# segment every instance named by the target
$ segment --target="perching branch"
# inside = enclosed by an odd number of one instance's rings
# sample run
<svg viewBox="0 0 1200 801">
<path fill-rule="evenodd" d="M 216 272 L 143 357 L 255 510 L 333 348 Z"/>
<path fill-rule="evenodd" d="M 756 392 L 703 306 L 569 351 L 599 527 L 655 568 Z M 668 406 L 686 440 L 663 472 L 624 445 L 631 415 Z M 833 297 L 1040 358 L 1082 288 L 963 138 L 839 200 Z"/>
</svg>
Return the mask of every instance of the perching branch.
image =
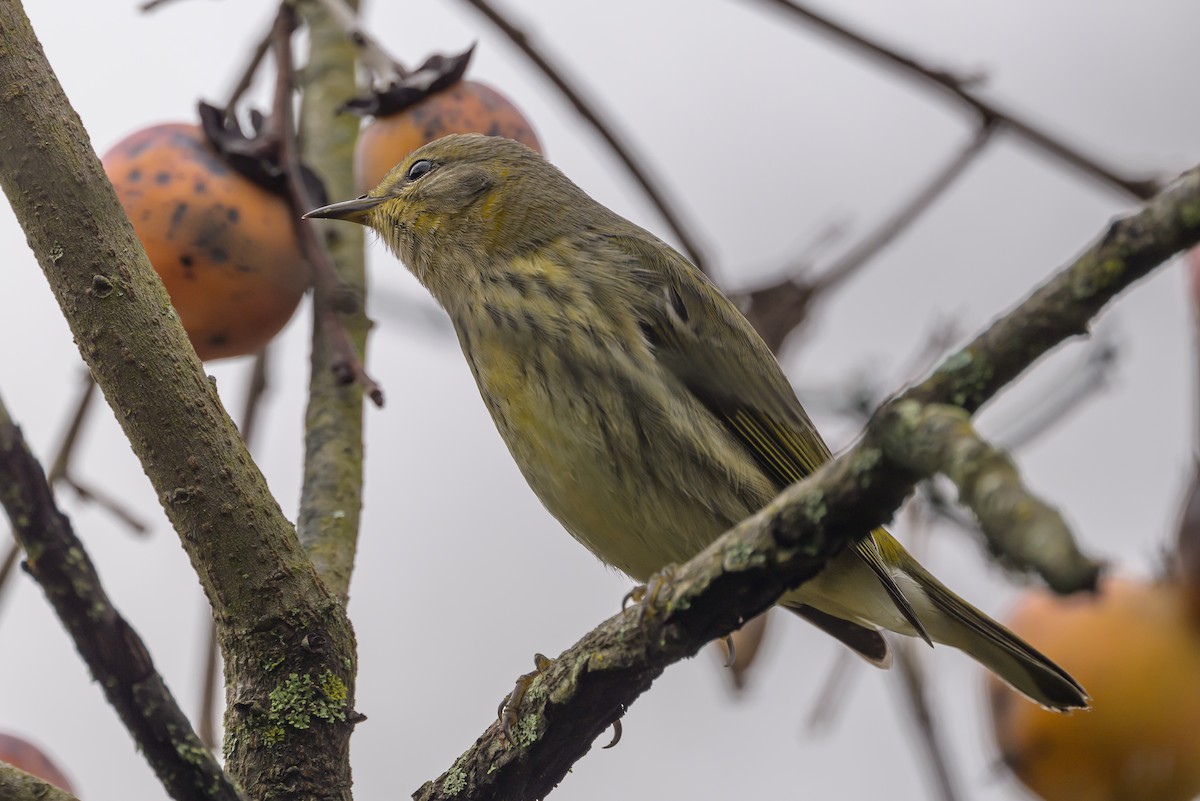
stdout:
<svg viewBox="0 0 1200 801">
<path fill-rule="evenodd" d="M 44 472 L 0 400 L 0 500 L 12 524 L 13 534 L 26 553 L 26 570 L 43 589 L 95 679 L 171 797 L 180 801 L 244 801 L 240 794 L 195 732 L 154 666 L 144 642 L 111 603 L 84 548 L 64 514 L 57 507 Z"/>
<path fill-rule="evenodd" d="M 80 801 L 76 796 L 54 785 L 6 763 L 0 761 L 0 797 L 6 801 Z"/>
<path fill-rule="evenodd" d="M 803 481 L 787 488 L 769 505 L 722 536 L 694 558 L 678 568 L 658 607 L 642 617 L 630 610 L 607 620 L 562 654 L 530 687 L 517 711 L 516 743 L 507 743 L 495 723 L 443 775 L 416 791 L 414 799 L 466 799 L 539 798 L 550 792 L 602 732 L 669 664 L 694 654 L 708 642 L 729 633 L 743 620 L 768 608 L 782 593 L 818 573 L 830 558 L 855 539 L 885 523 L 910 492 L 918 476 L 887 456 L 935 450 L 939 447 L 919 438 L 932 432 L 900 425 L 913 404 L 956 404 L 972 412 L 1046 352 L 1067 339 L 1086 332 L 1089 321 L 1116 295 L 1174 254 L 1200 241 L 1200 171 L 1199 167 L 1180 178 L 1137 213 L 1112 224 L 1104 236 L 1069 266 L 962 350 L 949 357 L 931 377 L 882 408 L 869 425 L 862 441 Z M 1095 564 L 1076 552 L 1064 556 L 1065 569 L 1045 564 L 1031 565 L 1056 578 L 1061 589 L 1080 589 L 1096 578 L 1078 566 Z M 977 486 L 976 508 L 991 509 L 990 492 Z M 1080 584 L 1067 588 L 1064 577 L 1076 577 Z"/>
</svg>

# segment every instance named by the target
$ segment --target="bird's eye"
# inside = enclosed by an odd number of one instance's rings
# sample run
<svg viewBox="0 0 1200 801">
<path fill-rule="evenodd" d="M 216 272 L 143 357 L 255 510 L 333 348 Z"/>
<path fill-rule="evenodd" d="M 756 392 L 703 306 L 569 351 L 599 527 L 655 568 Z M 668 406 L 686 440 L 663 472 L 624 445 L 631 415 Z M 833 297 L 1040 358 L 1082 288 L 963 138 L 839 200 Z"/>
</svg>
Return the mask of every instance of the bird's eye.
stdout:
<svg viewBox="0 0 1200 801">
<path fill-rule="evenodd" d="M 428 160 L 422 159 L 412 164 L 407 172 L 406 177 L 408 181 L 414 181 L 422 177 L 434 169 L 434 163 Z"/>
</svg>

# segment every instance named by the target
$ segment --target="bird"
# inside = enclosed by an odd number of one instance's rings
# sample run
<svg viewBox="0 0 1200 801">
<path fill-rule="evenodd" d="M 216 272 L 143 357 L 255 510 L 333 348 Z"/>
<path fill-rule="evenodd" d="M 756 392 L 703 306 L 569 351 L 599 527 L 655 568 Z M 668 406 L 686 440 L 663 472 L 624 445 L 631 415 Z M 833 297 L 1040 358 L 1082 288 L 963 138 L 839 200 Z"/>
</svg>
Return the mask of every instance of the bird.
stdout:
<svg viewBox="0 0 1200 801">
<path fill-rule="evenodd" d="M 371 228 L 447 312 L 491 418 L 530 487 L 551 514 L 600 560 L 641 582 L 690 557 L 832 457 L 775 357 L 738 308 L 704 274 L 664 241 L 596 201 L 541 155 L 516 141 L 478 133 L 440 137 L 412 152 L 365 195 L 309 211 L 304 217 L 351 221 Z M 1065 670 L 942 584 L 882 527 L 831 559 L 819 574 L 784 595 L 778 604 L 815 625 L 878 667 L 888 667 L 892 654 L 882 629 L 960 649 L 1032 701 L 1058 712 L 1088 707 L 1088 694 Z"/>
</svg>

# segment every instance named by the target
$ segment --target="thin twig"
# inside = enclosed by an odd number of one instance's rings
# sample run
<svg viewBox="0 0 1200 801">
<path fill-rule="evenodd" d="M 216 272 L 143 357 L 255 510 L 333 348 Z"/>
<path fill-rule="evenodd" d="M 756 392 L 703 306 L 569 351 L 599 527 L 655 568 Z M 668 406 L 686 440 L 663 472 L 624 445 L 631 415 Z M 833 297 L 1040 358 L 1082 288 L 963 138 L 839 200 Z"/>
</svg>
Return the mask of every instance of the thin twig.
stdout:
<svg viewBox="0 0 1200 801">
<path fill-rule="evenodd" d="M 358 51 L 362 65 L 385 87 L 393 85 L 407 76 L 408 72 L 397 60 L 393 59 L 381 45 L 361 27 L 358 15 L 341 0 L 317 0 L 327 13 L 346 33 L 347 37 Z"/>
<path fill-rule="evenodd" d="M 0 603 L 3 599 L 3 591 L 6 587 L 21 554 L 21 549 L 19 543 L 14 539 L 8 544 L 0 561 Z"/>
<path fill-rule="evenodd" d="M 149 531 L 148 525 L 132 512 L 119 500 L 77 479 L 71 470 L 76 446 L 83 430 L 87 412 L 94 397 L 96 385 L 90 372 L 84 374 L 84 385 L 83 389 L 49 473 L 49 481 L 56 486 L 60 484 L 70 487 L 82 502 L 94 503 L 118 518 L 136 534 L 143 535 Z M 4 584 L 0 578 L 0 588 Z"/>
<path fill-rule="evenodd" d="M 281 6 L 272 35 L 277 71 L 274 103 L 269 125 L 274 126 L 269 132 L 278 138 L 280 167 L 287 177 L 289 195 L 296 212 L 292 220 L 303 252 L 313 266 L 314 314 L 321 316 L 325 322 L 324 330 L 334 355 L 333 365 L 339 381 L 344 384 L 358 383 L 377 406 L 383 406 L 383 391 L 368 374 L 339 316 L 339 310 L 357 307 L 358 301 L 338 276 L 330 255 L 318 236 L 313 222 L 300 219 L 302 212 L 320 205 L 311 195 L 303 175 L 292 110 L 293 80 L 293 64 L 291 48 L 291 34 L 295 24 L 294 9 L 286 3 Z"/>
<path fill-rule="evenodd" d="M 631 149 L 595 109 L 594 103 L 586 99 L 579 88 L 568 81 L 563 70 L 550 62 L 543 49 L 535 45 L 527 33 L 519 28 L 487 0 L 463 0 L 481 13 L 507 36 L 554 85 L 583 118 L 591 125 L 627 168 L 628 175 L 634 179 L 674 233 L 683 251 L 698 269 L 708 272 L 707 260 L 696 239 L 666 196 L 666 192 L 651 176 L 651 170 L 634 155 Z"/>
<path fill-rule="evenodd" d="M 95 393 L 96 385 L 94 380 L 89 372 L 83 372 L 83 389 L 78 402 L 48 474 L 48 479 L 52 484 L 69 472 L 69 465 L 91 401 Z"/>
<path fill-rule="evenodd" d="M 925 85 L 929 85 L 943 90 L 978 115 L 982 124 L 996 123 L 1050 155 L 1132 198 L 1146 200 L 1162 189 L 1161 182 L 1151 179 L 1132 179 L 1121 175 L 1041 128 L 992 102 L 983 99 L 972 91 L 971 86 L 979 81 L 974 77 L 963 77 L 946 70 L 931 68 L 898 51 L 834 21 L 796 0 L 759 0 L 775 6 L 799 18 L 839 41 L 849 45 L 894 68 L 897 72 Z"/>
<path fill-rule="evenodd" d="M 851 687 L 851 681 L 860 674 L 855 663 L 857 657 L 847 648 L 839 648 L 835 659 L 826 678 L 821 684 L 817 694 L 817 700 L 806 717 L 805 728 L 811 732 L 823 732 L 829 729 L 848 694 Z"/>
<path fill-rule="evenodd" d="M 1059 371 L 1057 380 L 1051 383 L 1048 389 L 1033 401 L 1019 408 L 1007 410 L 1008 421 L 993 438 L 1009 449 L 1017 449 L 1032 442 L 1077 409 L 1083 403 L 1107 387 L 1117 361 L 1119 351 L 1115 343 L 1108 337 L 1100 336 L 1086 347 L 1085 351 L 1076 363 Z"/>
<path fill-rule="evenodd" d="M 255 76 L 270 47 L 273 24 L 258 42 L 247 64 L 230 93 L 224 107 L 224 115 L 226 119 L 233 118 L 235 106 L 252 84 Z"/>
<path fill-rule="evenodd" d="M 778 283 L 745 294 L 745 314 L 773 350 L 778 351 L 786 340 L 808 317 L 812 304 L 819 296 L 850 278 L 907 229 L 944 194 L 974 161 L 991 140 L 996 128 L 988 121 L 963 148 L 895 211 L 857 244 L 814 278 L 790 277 Z"/>
<path fill-rule="evenodd" d="M 853 275 L 908 228 L 946 192 L 975 160 L 989 143 L 996 129 L 993 121 L 987 121 L 976 132 L 973 138 L 898 209 L 852 248 L 824 270 L 815 281 L 817 290 L 825 290 L 842 282 Z"/>
<path fill-rule="evenodd" d="M 139 10 L 144 13 L 152 11 L 172 1 L 173 0 L 147 0 L 139 6 Z"/>
<path fill-rule="evenodd" d="M 270 349 L 269 345 L 260 350 L 255 356 L 250 371 L 250 379 L 247 387 L 240 430 L 244 441 L 251 450 L 255 432 L 259 408 L 270 386 L 268 369 L 270 361 L 269 357 Z"/>
<path fill-rule="evenodd" d="M 958 801 L 962 794 L 958 791 L 959 782 L 952 774 L 951 767 L 952 763 L 935 717 L 928 692 L 928 683 L 913 640 L 906 640 L 902 642 L 893 642 L 897 672 L 903 684 L 904 691 L 902 695 L 907 715 L 915 727 L 937 791 L 937 796 L 944 801 Z"/>
<path fill-rule="evenodd" d="M 218 704 L 220 697 L 219 689 L 222 682 L 220 652 L 215 624 L 210 616 L 204 624 L 204 666 L 201 689 L 200 711 L 198 716 L 197 731 L 199 737 L 210 751 L 215 751 L 219 742 L 217 731 L 219 723 Z"/>
</svg>

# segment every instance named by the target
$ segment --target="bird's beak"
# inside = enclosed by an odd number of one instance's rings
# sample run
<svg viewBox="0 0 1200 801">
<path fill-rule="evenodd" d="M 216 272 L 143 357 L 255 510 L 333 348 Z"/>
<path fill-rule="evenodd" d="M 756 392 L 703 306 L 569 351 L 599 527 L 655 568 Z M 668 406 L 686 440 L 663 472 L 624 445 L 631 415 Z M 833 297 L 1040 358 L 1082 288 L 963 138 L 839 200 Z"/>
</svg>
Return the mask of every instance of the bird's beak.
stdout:
<svg viewBox="0 0 1200 801">
<path fill-rule="evenodd" d="M 358 198 L 324 206 L 308 212 L 303 215 L 303 219 L 320 218 L 337 219 L 367 225 L 369 212 L 387 199 L 386 197 L 372 197 L 364 195 Z"/>
</svg>

